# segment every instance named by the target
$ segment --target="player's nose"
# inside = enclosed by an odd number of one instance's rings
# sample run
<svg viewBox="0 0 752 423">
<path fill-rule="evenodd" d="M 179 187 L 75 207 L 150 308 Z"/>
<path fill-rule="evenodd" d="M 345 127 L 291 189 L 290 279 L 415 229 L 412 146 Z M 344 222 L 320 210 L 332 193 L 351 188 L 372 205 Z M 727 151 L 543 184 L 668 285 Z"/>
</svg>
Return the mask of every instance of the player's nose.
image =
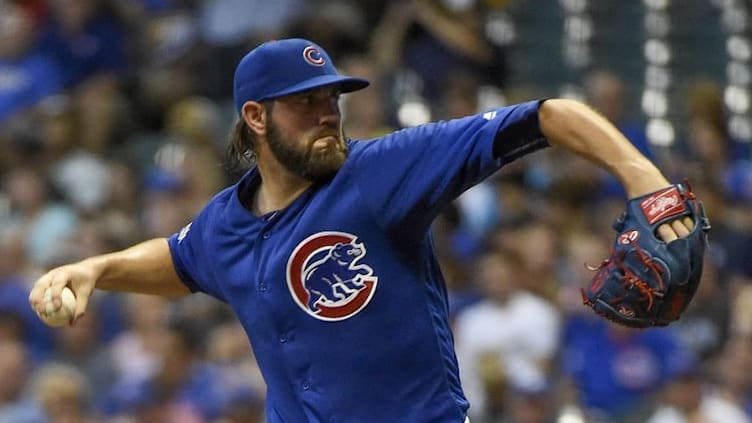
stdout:
<svg viewBox="0 0 752 423">
<path fill-rule="evenodd" d="M 319 114 L 319 123 L 322 125 L 337 125 L 341 117 L 339 105 L 339 94 L 334 91 L 324 91 L 319 101 L 317 110 Z"/>
<path fill-rule="evenodd" d="M 323 109 L 319 115 L 319 125 L 325 127 L 337 128 L 339 124 L 341 116 L 338 108 L 330 108 Z"/>
</svg>

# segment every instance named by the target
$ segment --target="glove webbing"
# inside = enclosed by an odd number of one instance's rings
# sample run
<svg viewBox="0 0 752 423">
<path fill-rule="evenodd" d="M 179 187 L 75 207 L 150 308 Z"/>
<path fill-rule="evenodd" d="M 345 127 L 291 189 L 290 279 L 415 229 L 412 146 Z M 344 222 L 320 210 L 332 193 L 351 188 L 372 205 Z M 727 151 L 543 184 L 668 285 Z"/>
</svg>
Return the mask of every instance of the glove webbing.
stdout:
<svg viewBox="0 0 752 423">
<path fill-rule="evenodd" d="M 658 284 L 657 288 L 651 287 L 627 267 L 623 264 L 623 260 L 627 253 L 626 251 L 622 251 L 614 260 L 606 259 L 597 267 L 591 266 L 586 264 L 586 268 L 597 272 L 606 267 L 612 264 L 618 268 L 623 274 L 620 281 L 626 289 L 631 289 L 635 288 L 642 294 L 641 301 L 648 301 L 647 310 L 653 309 L 654 297 L 662 298 L 664 295 L 663 291 L 665 286 L 660 270 L 660 265 L 634 241 L 630 241 L 631 246 L 637 254 L 641 262 L 645 265 L 646 269 L 654 273 Z M 596 280 L 593 286 L 598 288 L 604 283 L 603 276 L 611 273 L 609 272 L 599 272 Z M 581 294 L 585 305 L 592 306 L 593 302 L 588 299 L 582 287 Z M 626 297 L 618 297 L 611 300 L 609 304 L 614 305 L 623 300 Z M 634 314 L 629 311 L 620 307 L 619 311 L 625 314 Z"/>
</svg>

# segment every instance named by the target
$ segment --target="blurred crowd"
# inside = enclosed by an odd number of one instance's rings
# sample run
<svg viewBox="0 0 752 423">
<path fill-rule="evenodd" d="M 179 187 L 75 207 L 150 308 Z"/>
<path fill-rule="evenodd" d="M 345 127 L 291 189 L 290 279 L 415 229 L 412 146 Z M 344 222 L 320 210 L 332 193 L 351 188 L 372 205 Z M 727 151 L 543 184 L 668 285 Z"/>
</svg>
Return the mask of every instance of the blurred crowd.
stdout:
<svg viewBox="0 0 752 423">
<path fill-rule="evenodd" d="M 41 323 L 26 303 L 30 285 L 49 267 L 122 248 L 151 237 L 170 236 L 190 220 L 213 194 L 239 176 L 223 166 L 227 137 L 235 119 L 231 98 L 233 68 L 241 56 L 260 41 L 291 36 L 310 38 L 326 48 L 344 73 L 371 79 L 372 88 L 343 98 L 344 127 L 348 137 L 366 139 L 428 120 L 447 119 L 554 93 L 509 84 L 509 47 L 490 34 L 488 18 L 515 5 L 513 0 L 0 0 L 0 423 L 262 423 L 265 387 L 242 329 L 225 305 L 200 293 L 176 301 L 138 295 L 96 292 L 85 316 L 74 326 L 52 330 Z M 749 145 L 729 137 L 722 91 L 716 80 L 699 75 L 686 85 L 678 143 L 667 148 L 653 145 L 626 106 L 634 99 L 616 70 L 589 68 L 580 81 L 586 101 L 617 125 L 639 149 L 656 161 L 673 182 L 687 177 L 712 219 L 711 244 L 698 294 L 681 320 L 667 328 L 628 331 L 608 323 L 583 306 L 580 293 L 608 252 L 614 233 L 610 225 L 624 207 L 624 193 L 613 178 L 583 161 L 551 149 L 517 161 L 462 196 L 435 222 L 434 237 L 449 289 L 457 352 L 473 423 L 586 423 L 740 423 L 752 421 L 752 176 Z"/>
</svg>

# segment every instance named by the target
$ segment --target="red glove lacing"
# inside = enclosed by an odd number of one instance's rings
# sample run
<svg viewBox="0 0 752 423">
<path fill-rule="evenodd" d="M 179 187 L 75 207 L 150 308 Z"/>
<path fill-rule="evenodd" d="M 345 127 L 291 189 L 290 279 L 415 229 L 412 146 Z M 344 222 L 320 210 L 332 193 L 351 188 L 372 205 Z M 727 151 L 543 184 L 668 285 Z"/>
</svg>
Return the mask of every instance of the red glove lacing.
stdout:
<svg viewBox="0 0 752 423">
<path fill-rule="evenodd" d="M 593 271 L 599 271 L 613 263 L 623 274 L 621 282 L 625 289 L 630 290 L 634 288 L 641 292 L 640 300 L 648 302 L 646 310 L 651 310 L 653 306 L 655 297 L 662 298 L 664 294 L 665 283 L 661 274 L 661 266 L 643 249 L 635 242 L 631 240 L 630 244 L 634 249 L 643 265 L 655 275 L 658 287 L 652 287 L 633 272 L 623 263 L 627 251 L 621 251 L 618 256 L 612 259 L 608 258 L 602 261 L 598 267 L 585 264 L 587 268 Z M 599 290 L 603 282 L 603 276 L 595 281 L 591 289 L 594 291 Z M 583 288 L 582 295 L 584 304 L 589 305 L 593 304 L 586 296 Z M 610 302 L 613 306 L 621 301 L 626 297 L 612 298 Z M 604 272 L 605 275 L 610 272 Z"/>
</svg>

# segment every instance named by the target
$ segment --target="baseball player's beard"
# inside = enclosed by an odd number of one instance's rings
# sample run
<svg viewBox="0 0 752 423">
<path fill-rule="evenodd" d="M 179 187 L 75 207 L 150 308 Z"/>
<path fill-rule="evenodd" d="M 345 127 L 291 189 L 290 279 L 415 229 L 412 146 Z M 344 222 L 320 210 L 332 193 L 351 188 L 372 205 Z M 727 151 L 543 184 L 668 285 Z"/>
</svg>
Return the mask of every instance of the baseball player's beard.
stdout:
<svg viewBox="0 0 752 423">
<path fill-rule="evenodd" d="M 321 151 L 314 151 L 313 144 L 317 138 L 311 139 L 304 149 L 296 149 L 289 146 L 295 143 L 283 138 L 277 126 L 273 124 L 268 129 L 267 136 L 269 147 L 279 162 L 283 164 L 288 170 L 305 179 L 315 183 L 324 182 L 332 178 L 343 164 L 348 154 L 348 149 L 342 133 L 336 135 L 337 145 L 333 148 L 327 148 Z"/>
</svg>

